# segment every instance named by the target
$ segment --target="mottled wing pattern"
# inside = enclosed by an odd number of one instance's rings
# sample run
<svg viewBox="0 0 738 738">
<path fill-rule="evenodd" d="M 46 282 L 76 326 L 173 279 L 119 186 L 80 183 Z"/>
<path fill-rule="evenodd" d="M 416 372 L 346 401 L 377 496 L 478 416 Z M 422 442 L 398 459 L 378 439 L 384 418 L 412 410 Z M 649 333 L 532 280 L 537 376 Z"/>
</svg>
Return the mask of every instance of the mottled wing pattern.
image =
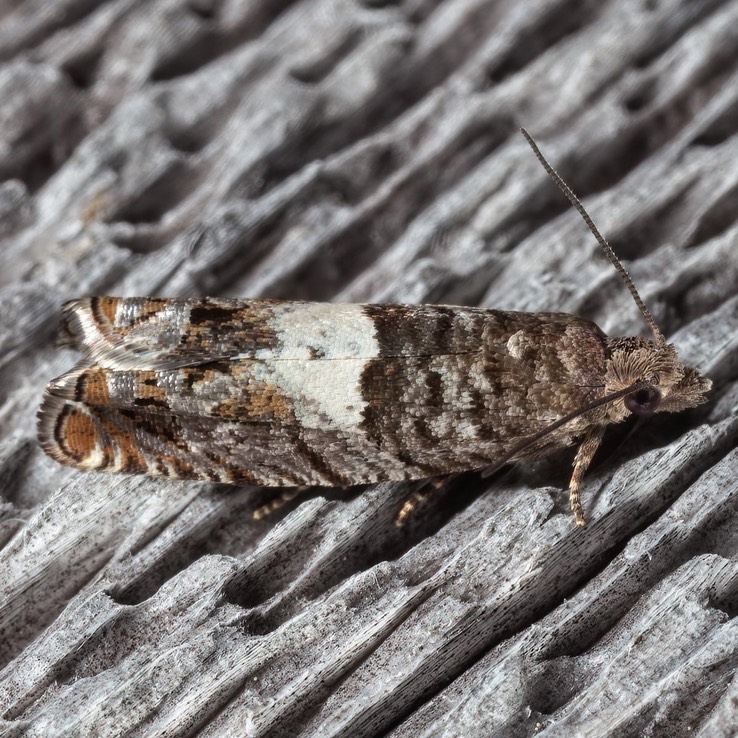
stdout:
<svg viewBox="0 0 738 738">
<path fill-rule="evenodd" d="M 594 324 L 568 315 L 517 313 L 448 306 L 361 305 L 214 299 L 192 300 L 104 297 L 73 301 L 65 306 L 64 342 L 81 350 L 85 361 L 49 384 L 39 414 L 39 435 L 44 450 L 60 462 L 83 468 L 278 486 L 300 484 L 347 485 L 388 480 L 422 478 L 492 465 L 525 438 L 603 394 L 605 337 Z M 526 457 L 569 444 L 598 418 L 586 415 L 526 451 Z"/>
<path fill-rule="evenodd" d="M 192 366 L 237 356 L 252 357 L 258 352 L 266 359 L 278 345 L 269 317 L 315 303 L 285 302 L 265 300 L 241 300 L 221 298 L 187 299 L 98 297 L 70 301 L 64 305 L 60 344 L 71 346 L 81 352 L 91 364 L 118 369 L 162 369 Z"/>
<path fill-rule="evenodd" d="M 607 338 L 594 323 L 565 314 L 526 313 L 441 306 L 368 305 L 363 308 L 375 324 L 380 345 L 379 356 L 368 364 L 363 376 L 365 431 L 395 458 L 412 470 L 412 479 L 493 466 L 525 441 L 560 418 L 603 396 Z M 602 421 L 605 411 L 601 408 L 587 413 L 533 445 L 514 460 L 537 456 L 570 445 L 589 427 Z"/>
</svg>

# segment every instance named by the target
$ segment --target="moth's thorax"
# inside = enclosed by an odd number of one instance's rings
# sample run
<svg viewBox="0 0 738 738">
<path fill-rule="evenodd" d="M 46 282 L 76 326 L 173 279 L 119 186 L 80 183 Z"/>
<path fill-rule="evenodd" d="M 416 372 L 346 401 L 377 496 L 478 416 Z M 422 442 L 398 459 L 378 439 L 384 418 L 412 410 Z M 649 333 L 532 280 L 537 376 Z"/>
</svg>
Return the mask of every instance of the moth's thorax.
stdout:
<svg viewBox="0 0 738 738">
<path fill-rule="evenodd" d="M 705 393 L 711 388 L 711 381 L 702 377 L 695 369 L 682 364 L 673 345 L 638 337 L 608 338 L 605 380 L 605 394 L 625 389 L 637 382 L 646 382 L 658 391 L 660 398 L 656 411 L 678 411 L 696 406 L 706 400 Z M 631 415 L 624 398 L 611 404 L 608 410 L 608 419 L 612 422 L 618 422 Z"/>
</svg>

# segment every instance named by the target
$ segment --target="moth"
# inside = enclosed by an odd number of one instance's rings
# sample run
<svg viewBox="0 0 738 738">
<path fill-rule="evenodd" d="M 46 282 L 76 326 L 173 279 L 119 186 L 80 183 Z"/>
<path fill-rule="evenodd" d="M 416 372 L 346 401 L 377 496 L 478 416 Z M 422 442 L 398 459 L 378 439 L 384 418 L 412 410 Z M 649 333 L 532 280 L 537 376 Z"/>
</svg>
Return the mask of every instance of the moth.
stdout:
<svg viewBox="0 0 738 738">
<path fill-rule="evenodd" d="M 608 426 L 630 416 L 679 411 L 703 403 L 712 382 L 681 363 L 673 345 L 667 343 L 622 265 L 576 197 L 523 131 L 536 156 L 582 217 L 625 282 L 653 337 L 607 337 L 593 322 L 564 313 L 528 313 L 441 305 L 347 304 L 211 298 L 195 299 L 91 297 L 65 303 L 60 343 L 81 351 L 82 361 L 48 385 L 37 417 L 42 449 L 59 462 L 82 469 L 271 486 L 315 485 L 346 486 L 392 480 L 425 479 L 542 457 L 578 444 L 569 488 L 570 502 L 577 526 L 585 522 L 580 500 L 580 484 Z"/>
</svg>

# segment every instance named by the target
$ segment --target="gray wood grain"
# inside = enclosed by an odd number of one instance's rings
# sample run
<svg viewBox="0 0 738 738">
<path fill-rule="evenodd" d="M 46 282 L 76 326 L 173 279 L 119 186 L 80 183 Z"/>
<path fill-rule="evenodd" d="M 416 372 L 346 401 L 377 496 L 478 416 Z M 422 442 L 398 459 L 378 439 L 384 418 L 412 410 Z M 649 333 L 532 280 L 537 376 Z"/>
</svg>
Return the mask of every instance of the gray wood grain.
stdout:
<svg viewBox="0 0 738 738">
<path fill-rule="evenodd" d="M 738 2 L 671 0 L 582 1 L 406 0 L 402 1 L 278 0 L 57 0 L 53 3 L 11 2 L 0 7 L 0 734 L 14 736 L 669 736 L 734 736 L 738 730 L 736 671 L 738 664 L 738 90 Z M 485 479 L 473 474 L 448 482 L 402 530 L 393 521 L 410 488 L 396 483 L 348 491 L 315 490 L 280 506 L 274 491 L 78 473 L 46 459 L 35 443 L 35 411 L 47 381 L 72 366 L 75 356 L 52 345 L 61 300 L 90 294 L 263 296 L 322 300 L 440 302 L 528 310 L 562 310 L 594 319 L 609 335 L 644 333 L 643 324 L 623 285 L 516 131 L 527 126 L 620 254 L 665 333 L 716 385 L 708 406 L 614 431 L 586 480 L 583 500 L 590 524 L 578 531 L 566 508 L 569 455 Z"/>
</svg>

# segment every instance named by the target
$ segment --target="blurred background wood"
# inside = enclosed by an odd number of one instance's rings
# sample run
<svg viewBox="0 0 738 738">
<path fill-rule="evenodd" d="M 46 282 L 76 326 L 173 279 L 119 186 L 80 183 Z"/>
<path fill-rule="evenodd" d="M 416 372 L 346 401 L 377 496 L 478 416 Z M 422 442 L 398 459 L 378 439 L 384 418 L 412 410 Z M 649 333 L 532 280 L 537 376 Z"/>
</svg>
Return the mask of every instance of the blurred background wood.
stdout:
<svg viewBox="0 0 738 738">
<path fill-rule="evenodd" d="M 737 729 L 738 602 L 738 421 L 738 1 L 672 0 L 581 1 L 360 0 L 58 0 L 6 3 L 0 10 L 0 734 L 16 736 L 631 736 L 733 736 Z M 565 503 L 569 455 L 485 479 L 471 473 L 440 488 L 403 530 L 393 522 L 411 487 L 385 484 L 365 490 L 313 490 L 261 518 L 275 492 L 80 473 L 56 465 L 35 446 L 35 413 L 44 385 L 77 359 L 52 345 L 61 301 L 86 294 L 263 296 L 317 300 L 436 302 L 576 313 L 596 321 L 609 335 L 646 333 L 626 290 L 577 216 L 547 178 L 516 130 L 523 124 L 584 202 L 627 266 L 664 332 L 716 384 L 710 403 L 697 411 L 614 430 L 585 483 L 583 500 L 590 524 L 577 531 Z"/>
</svg>

